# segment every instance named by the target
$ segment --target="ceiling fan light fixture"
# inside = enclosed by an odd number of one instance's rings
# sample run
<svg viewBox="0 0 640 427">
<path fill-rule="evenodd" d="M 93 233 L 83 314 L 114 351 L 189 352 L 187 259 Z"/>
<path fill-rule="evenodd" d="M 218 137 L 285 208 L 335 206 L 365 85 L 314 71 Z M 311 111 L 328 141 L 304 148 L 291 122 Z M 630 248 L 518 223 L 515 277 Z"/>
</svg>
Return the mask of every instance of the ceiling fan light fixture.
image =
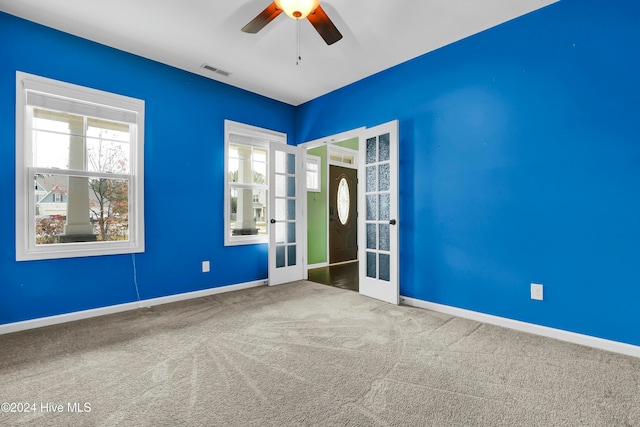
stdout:
<svg viewBox="0 0 640 427">
<path fill-rule="evenodd" d="M 320 0 L 275 0 L 277 7 L 281 9 L 290 17 L 294 19 L 304 19 L 318 7 Z"/>
</svg>

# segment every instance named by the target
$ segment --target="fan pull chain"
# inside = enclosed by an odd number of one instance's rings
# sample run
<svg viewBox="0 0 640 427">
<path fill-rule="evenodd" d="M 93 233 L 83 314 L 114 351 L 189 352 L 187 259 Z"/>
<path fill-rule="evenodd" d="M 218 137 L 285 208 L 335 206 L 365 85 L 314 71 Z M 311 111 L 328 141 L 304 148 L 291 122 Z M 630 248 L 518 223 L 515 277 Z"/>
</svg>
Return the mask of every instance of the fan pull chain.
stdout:
<svg viewBox="0 0 640 427">
<path fill-rule="evenodd" d="M 296 19 L 297 33 L 297 38 L 296 36 L 297 42 L 297 56 L 296 65 L 299 65 L 299 61 L 301 61 L 300 44 L 300 19 Z"/>
</svg>

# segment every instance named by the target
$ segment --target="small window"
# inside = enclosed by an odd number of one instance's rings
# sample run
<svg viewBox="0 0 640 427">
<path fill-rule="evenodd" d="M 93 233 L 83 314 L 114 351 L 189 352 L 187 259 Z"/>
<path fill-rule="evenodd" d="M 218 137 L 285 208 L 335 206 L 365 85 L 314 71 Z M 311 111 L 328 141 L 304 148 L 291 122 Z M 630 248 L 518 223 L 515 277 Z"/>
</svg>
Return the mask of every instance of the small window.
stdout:
<svg viewBox="0 0 640 427">
<path fill-rule="evenodd" d="M 333 147 L 329 155 L 330 161 L 331 164 L 349 166 L 356 165 L 356 155 L 350 152 L 337 151 L 338 149 L 337 147 Z"/>
<path fill-rule="evenodd" d="M 28 260 L 144 252 L 143 167 L 144 101 L 18 72 L 17 76 L 16 145 L 16 260 Z"/>
<path fill-rule="evenodd" d="M 307 155 L 306 159 L 306 172 L 307 190 L 311 192 L 321 192 L 320 173 L 320 165 L 321 161 L 320 157 L 312 155 Z"/>
<path fill-rule="evenodd" d="M 286 135 L 276 132 L 226 120 L 225 125 L 225 216 L 224 227 L 225 245 L 233 245 L 267 243 L 268 231 L 267 220 L 268 216 L 269 164 L 269 147 L 271 143 L 286 143 Z"/>
</svg>

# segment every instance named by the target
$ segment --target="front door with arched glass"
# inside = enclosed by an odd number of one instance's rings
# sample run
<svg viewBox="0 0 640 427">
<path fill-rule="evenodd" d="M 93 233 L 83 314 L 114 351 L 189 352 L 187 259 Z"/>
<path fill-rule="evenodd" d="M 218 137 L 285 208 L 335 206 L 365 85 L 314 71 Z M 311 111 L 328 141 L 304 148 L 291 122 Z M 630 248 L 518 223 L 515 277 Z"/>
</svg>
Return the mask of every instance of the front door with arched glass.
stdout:
<svg viewBox="0 0 640 427">
<path fill-rule="evenodd" d="M 329 172 L 329 263 L 334 264 L 357 260 L 357 170 L 330 164 Z"/>
</svg>

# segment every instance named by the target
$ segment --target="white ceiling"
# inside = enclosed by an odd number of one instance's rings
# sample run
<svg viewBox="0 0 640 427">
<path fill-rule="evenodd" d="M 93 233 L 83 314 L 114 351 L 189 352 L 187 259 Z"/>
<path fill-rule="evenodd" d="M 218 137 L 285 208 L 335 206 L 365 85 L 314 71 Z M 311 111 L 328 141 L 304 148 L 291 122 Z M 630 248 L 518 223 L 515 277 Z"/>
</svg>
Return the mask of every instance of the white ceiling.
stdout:
<svg viewBox="0 0 640 427">
<path fill-rule="evenodd" d="M 297 105 L 428 52 L 555 2 L 554 0 L 322 0 L 321 5 L 344 37 L 328 47 L 307 20 L 300 21 L 300 45 L 302 60 L 296 65 L 297 50 L 296 21 L 282 14 L 256 34 L 243 33 L 240 29 L 270 4 L 270 0 L 0 0 L 0 10 L 57 29 L 291 104 Z M 205 63 L 232 73 L 227 78 L 200 67 Z"/>
</svg>

